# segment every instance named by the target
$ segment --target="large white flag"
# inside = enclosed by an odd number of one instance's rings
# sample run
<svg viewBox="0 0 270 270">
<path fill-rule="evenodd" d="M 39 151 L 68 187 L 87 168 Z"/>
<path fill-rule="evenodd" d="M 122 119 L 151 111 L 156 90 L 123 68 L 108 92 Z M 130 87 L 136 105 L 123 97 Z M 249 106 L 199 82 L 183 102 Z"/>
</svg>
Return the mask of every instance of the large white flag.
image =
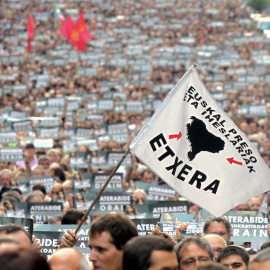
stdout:
<svg viewBox="0 0 270 270">
<path fill-rule="evenodd" d="M 270 176 L 269 169 L 247 138 L 227 115 L 223 111 L 209 93 L 200 79 L 195 67 L 191 67 L 177 84 L 170 92 L 158 110 L 144 127 L 131 144 L 130 149 L 136 156 L 181 195 L 218 217 L 235 206 L 270 189 Z"/>
</svg>

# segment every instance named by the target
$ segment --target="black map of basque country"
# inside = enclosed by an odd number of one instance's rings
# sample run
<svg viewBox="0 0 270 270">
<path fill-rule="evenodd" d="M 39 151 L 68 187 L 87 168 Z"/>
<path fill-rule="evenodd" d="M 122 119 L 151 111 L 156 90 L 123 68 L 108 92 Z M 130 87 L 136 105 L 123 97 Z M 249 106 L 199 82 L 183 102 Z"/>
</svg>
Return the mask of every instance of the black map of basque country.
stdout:
<svg viewBox="0 0 270 270">
<path fill-rule="evenodd" d="M 191 145 L 191 151 L 188 152 L 188 157 L 191 162 L 194 158 L 195 158 L 197 154 L 203 151 L 206 151 L 212 153 L 218 153 L 218 152 L 223 150 L 225 145 L 225 142 L 220 138 L 214 135 L 207 130 L 204 122 L 192 115 L 191 119 L 193 120 L 191 123 L 187 124 L 187 137 Z"/>
</svg>

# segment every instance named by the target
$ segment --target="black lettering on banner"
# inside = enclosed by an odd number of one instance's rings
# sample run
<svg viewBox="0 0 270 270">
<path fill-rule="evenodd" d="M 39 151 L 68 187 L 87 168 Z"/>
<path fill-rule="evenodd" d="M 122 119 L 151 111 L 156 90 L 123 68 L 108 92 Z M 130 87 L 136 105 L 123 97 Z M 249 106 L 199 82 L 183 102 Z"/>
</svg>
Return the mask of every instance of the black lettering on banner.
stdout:
<svg viewBox="0 0 270 270">
<path fill-rule="evenodd" d="M 211 190 L 213 194 L 216 194 L 219 186 L 220 182 L 219 180 L 214 180 L 213 182 L 203 189 L 204 191 Z"/>
<path fill-rule="evenodd" d="M 168 146 L 165 147 L 166 151 L 166 152 L 157 159 L 160 161 L 161 161 L 167 157 L 170 156 L 172 157 L 176 154 L 171 150 L 172 149 Z"/>
<path fill-rule="evenodd" d="M 181 159 L 178 163 L 178 158 L 176 155 L 175 160 L 175 161 L 173 165 L 167 167 L 165 168 L 169 171 L 172 170 L 172 174 L 175 175 L 175 174 L 177 167 L 183 163 L 183 162 Z"/>
<path fill-rule="evenodd" d="M 205 174 L 197 170 L 196 171 L 189 182 L 190 185 L 192 185 L 196 182 L 197 182 L 196 184 L 196 188 L 200 189 L 201 187 L 201 183 L 205 181 L 207 177 L 206 176 Z"/>
<path fill-rule="evenodd" d="M 185 180 L 185 177 L 182 175 L 188 175 L 189 171 L 193 170 L 192 169 L 192 167 L 186 164 L 185 164 L 179 173 L 177 177 L 179 179 L 183 181 Z"/>
<path fill-rule="evenodd" d="M 157 150 L 155 144 L 156 142 L 159 147 L 161 147 L 162 146 L 160 140 L 163 142 L 163 145 L 167 144 L 166 140 L 161 132 L 159 135 L 158 135 L 150 141 L 150 143 L 151 147 L 154 152 Z"/>
</svg>

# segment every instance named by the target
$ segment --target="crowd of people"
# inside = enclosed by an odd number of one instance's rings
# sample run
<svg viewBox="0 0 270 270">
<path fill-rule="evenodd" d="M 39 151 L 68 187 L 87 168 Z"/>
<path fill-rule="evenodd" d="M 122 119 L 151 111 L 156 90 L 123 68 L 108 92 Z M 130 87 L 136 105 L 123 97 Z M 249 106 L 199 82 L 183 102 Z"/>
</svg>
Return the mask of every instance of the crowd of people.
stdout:
<svg viewBox="0 0 270 270">
<path fill-rule="evenodd" d="M 117 162 L 141 129 L 158 108 L 169 92 L 192 64 L 196 64 L 198 72 L 207 89 L 259 152 L 266 164 L 270 167 L 270 106 L 269 47 L 270 41 L 257 26 L 250 15 L 255 11 L 243 1 L 227 0 L 210 1 L 174 0 L 146 0 L 132 1 L 120 0 L 76 1 L 63 0 L 55 3 L 55 9 L 52 1 L 26 1 L 2 0 L 0 4 L 0 146 L 0 217 L 18 216 L 17 204 L 21 202 L 36 203 L 63 202 L 63 210 L 46 219 L 46 224 L 77 224 L 81 221 L 88 206 L 87 195 L 96 193 L 86 176 L 110 174 Z M 7 269 L 54 269 L 100 269 L 105 270 L 152 269 L 224 269 L 222 265 L 234 269 L 268 269 L 270 261 L 269 250 L 260 252 L 249 262 L 252 255 L 250 248 L 230 245 L 232 230 L 229 223 L 221 217 L 204 223 L 203 237 L 181 237 L 189 223 L 183 223 L 176 231 L 176 240 L 161 232 L 158 226 L 153 230 L 154 236 L 138 236 L 136 226 L 126 217 L 135 218 L 138 214 L 136 206 L 150 203 L 148 192 L 141 183 L 163 187 L 167 184 L 133 155 L 129 153 L 129 160 L 120 167 L 121 186 L 114 191 L 130 195 L 130 202 L 119 210 L 127 215 L 96 212 L 91 225 L 89 242 L 91 267 L 80 252 L 72 248 L 78 239 L 72 230 L 64 234 L 59 249 L 47 262 L 35 254 L 43 248 L 37 239 L 25 240 L 26 231 L 10 224 L 0 229 L 0 265 L 7 265 Z M 60 12 L 66 18 L 71 17 L 75 22 L 81 12 L 93 37 L 87 44 L 87 50 L 79 53 L 59 31 L 58 21 Z M 240 211 L 261 211 L 265 194 L 259 194 L 233 209 Z M 31 52 L 27 52 L 27 18 L 30 13 L 35 21 L 35 34 L 31 42 Z M 171 193 L 165 200 L 174 201 L 188 201 L 181 194 Z M 190 202 L 189 213 L 196 214 L 201 209 Z M 11 153 L 23 149 L 20 157 Z M 204 261 L 209 266 L 201 266 Z M 214 260 L 220 263 L 209 263 Z M 115 158 L 112 154 L 120 154 Z"/>
</svg>

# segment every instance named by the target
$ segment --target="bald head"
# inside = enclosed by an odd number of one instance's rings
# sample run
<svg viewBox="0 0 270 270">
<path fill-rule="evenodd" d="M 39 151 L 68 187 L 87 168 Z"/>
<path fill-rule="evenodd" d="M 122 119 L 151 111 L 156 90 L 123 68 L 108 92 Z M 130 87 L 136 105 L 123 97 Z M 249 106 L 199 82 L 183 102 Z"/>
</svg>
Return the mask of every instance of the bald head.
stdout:
<svg viewBox="0 0 270 270">
<path fill-rule="evenodd" d="M 220 236 L 218 235 L 212 234 L 207 235 L 203 236 L 203 240 L 204 239 L 209 243 L 212 248 L 214 252 L 214 259 L 216 259 L 216 258 L 223 249 L 227 247 L 226 241 Z"/>
<path fill-rule="evenodd" d="M 77 250 L 73 248 L 64 248 L 59 250 L 50 257 L 49 261 L 48 261 L 51 268 L 51 270 L 89 270 L 89 266 L 88 262 L 82 253 L 81 253 Z"/>
</svg>

